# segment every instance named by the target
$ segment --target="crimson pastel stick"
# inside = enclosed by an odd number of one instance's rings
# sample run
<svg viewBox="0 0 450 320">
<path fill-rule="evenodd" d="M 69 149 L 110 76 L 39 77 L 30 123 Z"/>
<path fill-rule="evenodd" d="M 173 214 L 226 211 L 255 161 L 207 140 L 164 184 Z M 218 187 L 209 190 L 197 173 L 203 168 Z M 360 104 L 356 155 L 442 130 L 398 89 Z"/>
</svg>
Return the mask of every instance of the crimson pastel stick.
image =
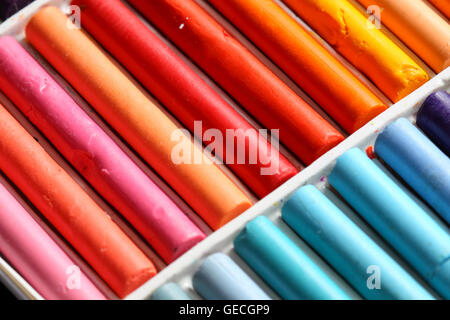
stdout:
<svg viewBox="0 0 450 320">
<path fill-rule="evenodd" d="M 212 78 L 245 109 L 266 128 L 280 130 L 280 141 L 299 157 L 304 163 L 309 164 L 343 140 L 343 136 L 305 102 L 276 75 L 236 39 L 231 35 L 212 17 L 194 1 L 188 0 L 154 0 L 150 1 L 134 0 L 128 0 L 149 20 Z"/>
<path fill-rule="evenodd" d="M 147 88 L 150 92 L 192 132 L 201 137 L 206 145 L 217 141 L 204 134 L 209 129 L 218 129 L 221 133 L 222 146 L 216 144 L 215 152 L 246 185 L 260 197 L 265 196 L 299 171 L 282 155 L 246 120 L 235 110 L 161 40 L 130 10 L 119 0 L 102 1 L 88 0 L 76 0 L 71 3 L 82 8 L 82 25 Z M 226 143 L 226 132 L 233 129 L 233 143 Z M 198 130 L 194 130 L 195 121 L 202 121 L 197 123 Z M 241 154 L 245 149 L 245 155 Z"/>
</svg>

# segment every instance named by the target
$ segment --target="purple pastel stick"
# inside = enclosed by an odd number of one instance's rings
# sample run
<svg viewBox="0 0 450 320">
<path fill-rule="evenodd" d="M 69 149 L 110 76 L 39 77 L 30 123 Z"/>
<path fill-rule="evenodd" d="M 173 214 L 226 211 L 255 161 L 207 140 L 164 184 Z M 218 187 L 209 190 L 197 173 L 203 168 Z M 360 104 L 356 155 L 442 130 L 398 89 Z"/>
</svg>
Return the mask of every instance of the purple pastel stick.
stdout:
<svg viewBox="0 0 450 320">
<path fill-rule="evenodd" d="M 430 139 L 445 153 L 450 157 L 450 95 L 445 91 L 439 91 L 430 95 L 424 102 L 417 115 L 417 124 Z"/>
</svg>

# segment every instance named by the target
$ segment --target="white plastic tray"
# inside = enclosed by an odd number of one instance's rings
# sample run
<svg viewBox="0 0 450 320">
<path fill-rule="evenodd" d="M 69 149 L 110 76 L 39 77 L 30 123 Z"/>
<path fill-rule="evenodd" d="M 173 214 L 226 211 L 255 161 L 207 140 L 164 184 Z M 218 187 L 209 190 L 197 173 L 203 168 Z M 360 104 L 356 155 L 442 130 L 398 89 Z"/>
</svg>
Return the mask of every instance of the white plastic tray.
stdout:
<svg viewBox="0 0 450 320">
<path fill-rule="evenodd" d="M 405 262 L 347 205 L 332 189 L 327 181 L 327 177 L 331 171 L 338 157 L 351 148 L 358 147 L 364 150 L 368 147 L 373 145 L 378 134 L 389 124 L 400 117 L 407 117 L 415 124 L 415 115 L 421 104 L 430 93 L 439 90 L 450 90 L 450 68 L 448 68 L 426 84 L 373 120 L 334 149 L 330 151 L 272 193 L 260 201 L 246 212 L 213 234 L 206 240 L 188 252 L 180 259 L 174 262 L 155 277 L 129 296 L 128 299 L 139 299 L 148 298 L 153 291 L 163 284 L 169 281 L 177 282 L 193 297 L 197 296 L 192 288 L 192 276 L 196 271 L 201 260 L 212 253 L 219 252 L 227 253 L 236 262 L 272 297 L 278 299 L 277 295 L 264 284 L 235 253 L 231 244 L 246 223 L 258 216 L 263 215 L 267 216 L 293 240 L 315 261 L 353 297 L 358 298 L 358 294 L 354 291 L 306 244 L 281 220 L 281 208 L 284 202 L 300 187 L 306 184 L 312 184 L 316 186 L 340 208 L 403 266 L 421 283 L 431 292 L 435 294 Z M 448 231 L 448 227 L 442 222 L 430 208 L 426 205 L 410 190 L 401 183 L 394 175 L 381 165 L 379 161 L 375 160 L 380 167 L 395 181 L 422 207 L 441 224 L 444 229 Z"/>
<path fill-rule="evenodd" d="M 127 147 L 100 118 L 94 115 L 94 120 L 102 126 L 106 131 L 160 187 L 164 189 L 175 202 L 210 236 L 167 267 L 128 224 L 96 194 L 47 141 L 0 92 L 0 101 L 44 147 L 83 187 L 113 218 L 150 258 L 154 261 L 161 272 L 127 297 L 126 299 L 148 299 L 154 290 L 168 281 L 175 281 L 194 298 L 200 298 L 192 288 L 192 276 L 203 258 L 215 252 L 223 252 L 229 254 L 274 300 L 279 298 L 233 251 L 232 244 L 234 238 L 247 222 L 260 215 L 266 215 L 280 227 L 303 250 L 351 296 L 358 299 L 359 295 L 338 275 L 280 219 L 281 214 L 280 209 L 282 205 L 296 189 L 305 184 L 314 184 L 321 190 L 351 218 L 367 232 L 372 238 L 384 248 L 420 282 L 432 292 L 416 273 L 398 257 L 388 245 L 349 208 L 329 186 L 326 178 L 333 167 L 336 159 L 347 150 L 354 147 L 359 147 L 364 150 L 374 143 L 377 133 L 398 117 L 407 116 L 415 123 L 415 114 L 423 100 L 431 93 L 437 90 L 450 90 L 450 67 L 375 119 L 312 164 L 230 223 L 214 233 L 197 217 L 181 199 L 168 188 L 136 154 Z M 0 35 L 12 35 L 22 42 L 30 52 L 36 56 L 61 84 L 67 87 L 77 102 L 86 110 L 92 110 L 49 65 L 31 48 L 25 43 L 23 31 L 28 19 L 44 5 L 55 5 L 67 12 L 69 0 L 37 0 L 21 11 L 0 25 Z M 5 260 L 0 257 L 0 280 L 7 285 L 19 299 L 43 299 Z M 196 0 L 225 25 L 228 30 L 238 38 L 302 97 L 330 121 L 328 116 L 283 73 L 275 66 L 244 37 L 202 0 Z M 105 293 L 110 298 L 117 298 L 84 262 L 80 259 L 39 214 L 32 214 L 36 219 Z M 231 99 L 174 47 L 168 44 L 218 92 L 257 127 L 259 126 L 239 108 Z M 390 102 L 377 89 L 354 68 L 349 68 L 390 106 Z M 431 210 L 408 189 L 402 186 L 428 213 L 440 221 Z M 19 199 L 29 211 L 29 205 L 1 178 L 0 183 L 6 185 Z M 304 166 L 286 150 L 282 150 L 300 169 Z M 346 62 L 329 48 L 341 61 Z M 426 68 L 430 75 L 435 76 L 430 70 Z M 419 63 L 424 64 L 414 56 Z M 162 36 L 158 34 L 163 40 L 167 42 Z"/>
</svg>

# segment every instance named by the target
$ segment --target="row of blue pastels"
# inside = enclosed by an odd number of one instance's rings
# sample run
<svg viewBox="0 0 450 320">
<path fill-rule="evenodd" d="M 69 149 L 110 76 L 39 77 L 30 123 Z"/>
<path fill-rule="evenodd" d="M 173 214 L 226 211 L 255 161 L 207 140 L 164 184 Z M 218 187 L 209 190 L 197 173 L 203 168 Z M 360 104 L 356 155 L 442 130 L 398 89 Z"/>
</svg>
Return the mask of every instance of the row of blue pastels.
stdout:
<svg viewBox="0 0 450 320">
<path fill-rule="evenodd" d="M 345 200 L 422 278 L 441 298 L 450 299 L 450 235 L 448 225 L 450 221 L 450 158 L 406 118 L 400 118 L 388 126 L 378 137 L 375 144 L 375 153 L 444 220 L 439 221 L 424 210 L 378 166 L 359 149 L 350 149 L 338 158 L 337 162 L 329 177 L 330 184 Z M 365 299 L 377 299 L 430 300 L 436 297 L 432 294 L 320 191 L 312 185 L 306 185 L 297 190 L 282 208 L 282 219 Z M 291 240 L 266 217 L 260 216 L 247 224 L 234 241 L 234 250 L 282 299 L 297 299 L 346 300 L 351 298 Z M 193 280 L 194 289 L 205 299 L 220 300 L 264 300 L 270 298 L 232 259 L 223 254 L 213 254 L 203 261 Z M 190 299 L 177 284 L 169 283 L 158 289 L 152 299 Z M 382 279 L 380 287 L 376 288 L 368 284 L 368 269 L 375 267 Z M 448 102 L 448 95 L 439 93 Z"/>
</svg>

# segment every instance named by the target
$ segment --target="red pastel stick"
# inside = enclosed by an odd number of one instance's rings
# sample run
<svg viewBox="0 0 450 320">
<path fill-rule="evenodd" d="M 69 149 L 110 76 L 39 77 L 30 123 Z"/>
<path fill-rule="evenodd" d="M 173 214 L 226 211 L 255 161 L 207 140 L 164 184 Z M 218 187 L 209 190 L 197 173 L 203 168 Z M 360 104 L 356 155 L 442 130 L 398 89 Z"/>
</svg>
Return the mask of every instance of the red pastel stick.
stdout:
<svg viewBox="0 0 450 320">
<path fill-rule="evenodd" d="M 220 158 L 260 197 L 265 196 L 298 172 L 296 168 L 261 136 L 256 129 L 235 110 L 161 40 L 130 10 L 119 0 L 100 1 L 92 0 L 74 0 L 72 4 L 82 7 L 82 25 L 109 51 L 166 107 L 193 132 L 202 138 L 207 129 L 218 129 L 225 139 L 227 130 L 232 129 L 236 135 L 235 143 L 227 146 L 224 140 L 223 147 L 216 151 L 216 155 Z M 238 155 L 245 149 L 245 164 L 239 164 Z M 194 121 L 202 121 L 202 130 L 194 130 Z M 251 153 L 255 156 L 256 162 L 249 163 Z M 226 158 L 231 154 L 233 163 Z M 251 130 L 252 134 L 246 134 L 247 130 Z M 260 153 L 259 150 L 268 150 Z M 268 171 L 271 167 L 273 171 Z M 204 140 L 205 144 L 209 141 Z"/>
<path fill-rule="evenodd" d="M 304 162 L 309 164 L 320 156 L 343 140 L 343 136 L 305 102 L 266 66 L 260 61 L 236 39 L 226 32 L 224 28 L 194 1 L 188 0 L 129 0 L 139 10 L 162 32 L 181 49 L 262 124 L 268 129 L 280 129 L 280 140 Z M 111 37 L 116 36 L 111 32 Z M 131 51 L 130 47 L 125 49 Z"/>
</svg>

